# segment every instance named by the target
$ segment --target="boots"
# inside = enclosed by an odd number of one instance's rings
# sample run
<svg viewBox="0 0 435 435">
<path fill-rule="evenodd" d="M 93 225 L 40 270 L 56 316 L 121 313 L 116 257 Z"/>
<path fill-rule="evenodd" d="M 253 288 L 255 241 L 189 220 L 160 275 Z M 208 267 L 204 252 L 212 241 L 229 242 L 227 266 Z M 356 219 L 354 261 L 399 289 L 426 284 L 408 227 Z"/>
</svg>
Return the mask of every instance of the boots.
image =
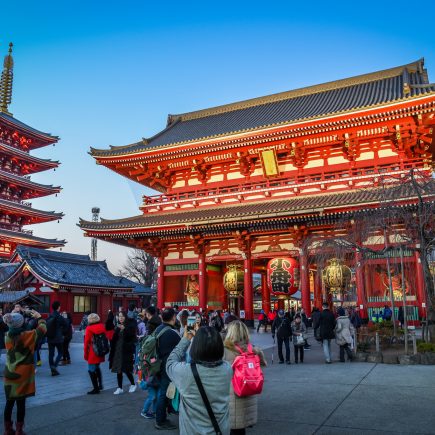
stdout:
<svg viewBox="0 0 435 435">
<path fill-rule="evenodd" d="M 98 366 L 96 369 L 96 373 L 97 377 L 98 385 L 99 390 L 102 391 L 103 389 L 102 379 L 102 375 L 100 367 Z"/>
<path fill-rule="evenodd" d="M 100 390 L 99 391 L 97 376 L 96 372 L 94 372 L 88 371 L 89 375 L 90 378 L 93 386 L 93 390 L 90 391 L 86 394 L 99 394 Z"/>
<path fill-rule="evenodd" d="M 25 432 L 23 430 L 24 426 L 24 422 L 16 422 L 16 428 L 15 435 L 25 435 Z"/>
<path fill-rule="evenodd" d="M 12 422 L 8 422 L 4 421 L 4 435 L 14 435 L 15 433 L 15 431 L 13 427 L 13 423 Z"/>
</svg>

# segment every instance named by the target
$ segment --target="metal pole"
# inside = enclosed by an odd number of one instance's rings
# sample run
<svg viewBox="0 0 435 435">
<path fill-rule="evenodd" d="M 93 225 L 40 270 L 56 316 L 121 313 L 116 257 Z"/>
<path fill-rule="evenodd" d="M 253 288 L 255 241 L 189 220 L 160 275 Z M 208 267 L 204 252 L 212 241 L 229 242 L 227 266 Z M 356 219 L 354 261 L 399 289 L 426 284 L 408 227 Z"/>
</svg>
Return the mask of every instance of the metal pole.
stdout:
<svg viewBox="0 0 435 435">
<path fill-rule="evenodd" d="M 377 331 L 375 337 L 376 352 L 380 352 L 379 339 L 379 334 Z"/>
<path fill-rule="evenodd" d="M 403 247 L 401 244 L 400 249 L 400 259 L 401 265 L 402 297 L 403 301 L 404 319 L 404 327 L 405 347 L 405 354 L 408 354 L 408 332 L 406 302 L 405 281 L 403 262 Z"/>
<path fill-rule="evenodd" d="M 414 356 L 415 355 L 417 354 L 417 347 L 416 338 L 415 331 L 412 335 L 413 352 Z"/>
</svg>

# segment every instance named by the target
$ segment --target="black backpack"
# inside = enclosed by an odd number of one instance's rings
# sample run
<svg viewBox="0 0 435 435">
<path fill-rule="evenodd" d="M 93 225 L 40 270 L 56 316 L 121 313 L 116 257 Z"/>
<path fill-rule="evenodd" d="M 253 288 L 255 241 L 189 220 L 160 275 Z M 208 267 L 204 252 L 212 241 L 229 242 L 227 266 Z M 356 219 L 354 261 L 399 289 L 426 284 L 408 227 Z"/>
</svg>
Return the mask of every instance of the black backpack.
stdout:
<svg viewBox="0 0 435 435">
<path fill-rule="evenodd" d="M 56 332 L 57 320 L 55 316 L 51 316 L 47 319 L 46 324 L 47 331 L 46 332 L 46 336 L 48 339 L 52 339 L 55 338 L 56 334 Z"/>
<path fill-rule="evenodd" d="M 100 357 L 103 357 L 110 352 L 110 347 L 108 339 L 105 333 L 102 333 L 93 335 L 92 344 L 92 346 L 95 354 Z"/>
</svg>

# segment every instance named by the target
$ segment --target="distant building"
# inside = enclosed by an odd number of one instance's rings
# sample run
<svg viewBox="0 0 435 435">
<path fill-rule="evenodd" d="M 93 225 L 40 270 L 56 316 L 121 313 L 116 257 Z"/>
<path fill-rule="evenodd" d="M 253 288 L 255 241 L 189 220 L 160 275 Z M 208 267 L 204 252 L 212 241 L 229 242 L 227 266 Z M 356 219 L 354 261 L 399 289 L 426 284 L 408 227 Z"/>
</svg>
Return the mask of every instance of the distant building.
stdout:
<svg viewBox="0 0 435 435">
<path fill-rule="evenodd" d="M 122 306 L 127 310 L 129 302 L 134 302 L 137 307 L 148 303 L 152 295 L 152 290 L 125 278 L 113 275 L 109 270 L 105 261 L 92 261 L 89 256 L 58 252 L 23 246 L 18 246 L 12 258 L 11 263 L 0 265 L 0 304 L 11 303 L 25 296 L 23 291 L 27 291 L 33 298 L 37 297 L 41 304 L 37 309 L 44 313 L 50 313 L 52 302 L 56 300 L 61 301 L 61 309 L 71 313 L 74 324 L 78 324 L 86 311 L 96 312 L 105 320 L 109 309 L 116 311 Z"/>
<path fill-rule="evenodd" d="M 56 143 L 60 138 L 37 130 L 25 124 L 13 117 L 8 108 L 11 101 L 13 72 L 12 44 L 5 58 L 0 85 L 0 261 L 10 258 L 18 244 L 42 248 L 60 247 L 65 244 L 65 240 L 47 239 L 35 236 L 30 231 L 23 228 L 28 225 L 62 219 L 63 214 L 50 211 L 44 211 L 33 208 L 29 200 L 48 195 L 57 194 L 62 188 L 54 186 L 41 184 L 31 181 L 30 175 L 58 167 L 59 162 L 35 157 L 29 153 L 35 149 Z"/>
</svg>

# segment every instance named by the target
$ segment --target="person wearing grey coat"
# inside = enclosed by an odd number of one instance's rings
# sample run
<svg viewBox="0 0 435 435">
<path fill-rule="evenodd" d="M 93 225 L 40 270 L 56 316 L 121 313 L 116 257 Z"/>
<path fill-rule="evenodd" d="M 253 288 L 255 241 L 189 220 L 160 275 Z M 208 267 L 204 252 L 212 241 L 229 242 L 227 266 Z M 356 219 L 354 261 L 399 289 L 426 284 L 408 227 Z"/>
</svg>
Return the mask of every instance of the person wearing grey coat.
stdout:
<svg viewBox="0 0 435 435">
<path fill-rule="evenodd" d="M 349 318 L 346 314 L 344 309 L 341 306 L 337 311 L 339 316 L 336 321 L 335 334 L 337 344 L 340 348 L 340 362 L 345 362 L 345 351 L 347 355 L 349 360 L 351 361 L 353 360 L 353 356 L 350 346 L 352 342 L 352 338 L 355 330 Z"/>
<path fill-rule="evenodd" d="M 191 364 L 195 363 L 201 381 L 222 434 L 230 435 L 229 412 L 229 401 L 230 385 L 233 373 L 230 363 L 222 360 L 224 352 L 223 343 L 220 335 L 215 328 L 205 326 L 198 328 L 190 350 L 191 363 L 184 362 L 184 358 L 190 345 L 193 333 L 185 329 L 184 336 L 169 356 L 166 365 L 166 370 L 169 377 L 178 389 L 180 396 L 179 421 L 179 434 L 184 435 L 212 435 L 216 433 L 197 385 L 192 371 Z"/>
</svg>

